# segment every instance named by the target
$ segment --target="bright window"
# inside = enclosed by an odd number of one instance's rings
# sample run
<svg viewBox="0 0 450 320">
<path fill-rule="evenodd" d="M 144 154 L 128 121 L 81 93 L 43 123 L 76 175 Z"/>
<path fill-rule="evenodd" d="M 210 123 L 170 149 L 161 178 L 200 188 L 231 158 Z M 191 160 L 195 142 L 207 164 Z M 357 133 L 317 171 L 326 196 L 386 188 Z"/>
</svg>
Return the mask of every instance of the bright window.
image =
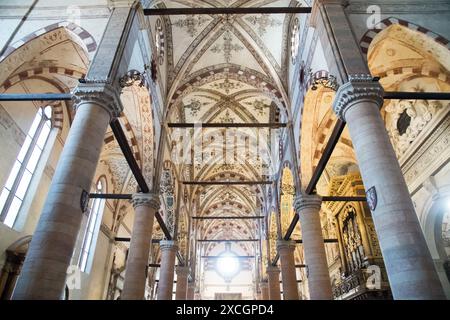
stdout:
<svg viewBox="0 0 450 320">
<path fill-rule="evenodd" d="M 79 262 L 79 266 L 82 272 L 86 272 L 89 259 L 93 252 L 95 240 L 99 230 L 102 214 L 104 207 L 105 201 L 104 199 L 94 198 L 89 209 L 89 216 L 86 230 L 81 251 Z M 95 193 L 104 193 L 104 184 L 101 179 L 97 183 Z"/>
<path fill-rule="evenodd" d="M 28 132 L 26 137 L 0 196 L 0 206 L 1 210 L 0 221 L 12 228 L 16 220 L 36 168 L 51 130 L 51 115 L 52 111 L 50 106 L 39 109 Z"/>
</svg>

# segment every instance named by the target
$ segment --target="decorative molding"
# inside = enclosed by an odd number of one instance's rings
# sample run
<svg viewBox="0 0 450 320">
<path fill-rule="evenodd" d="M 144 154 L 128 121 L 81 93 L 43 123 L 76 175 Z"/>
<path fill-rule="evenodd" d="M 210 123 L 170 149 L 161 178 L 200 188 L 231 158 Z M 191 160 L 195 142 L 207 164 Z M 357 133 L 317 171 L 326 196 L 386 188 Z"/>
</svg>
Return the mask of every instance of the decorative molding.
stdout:
<svg viewBox="0 0 450 320">
<path fill-rule="evenodd" d="M 311 208 L 313 209 L 320 210 L 322 202 L 322 198 L 319 196 L 314 194 L 312 195 L 308 195 L 303 193 L 299 193 L 296 197 L 294 201 L 294 207 L 296 212 L 299 213 L 303 210 L 307 208 Z"/>
<path fill-rule="evenodd" d="M 76 109 L 80 106 L 85 103 L 93 103 L 98 105 L 105 109 L 112 117 L 119 117 L 123 110 L 123 106 L 120 97 L 120 90 L 110 84 L 104 80 L 96 80 L 84 79 L 84 82 L 79 84 L 73 93 L 74 107 Z"/>
<path fill-rule="evenodd" d="M 371 29 L 366 32 L 362 37 L 360 41 L 360 47 L 363 54 L 367 57 L 368 50 L 370 45 L 373 40 L 382 30 L 386 29 L 392 25 L 397 24 L 407 28 L 413 31 L 419 32 L 424 34 L 432 39 L 441 45 L 446 46 L 450 51 L 450 41 L 442 36 L 435 33 L 428 29 L 418 25 L 409 22 L 405 20 L 400 19 L 393 17 L 388 18 L 383 20 L 378 24 L 376 29 Z M 410 5 L 408 1 L 407 9 Z M 405 8 L 405 5 L 401 6 Z M 385 7 L 390 7 L 390 5 Z"/>
<path fill-rule="evenodd" d="M 167 250 L 168 251 L 170 250 L 176 252 L 178 249 L 178 245 L 176 241 L 170 240 L 161 240 L 159 244 L 160 244 L 160 251 L 162 252 Z"/>
<path fill-rule="evenodd" d="M 384 91 L 381 85 L 376 81 L 374 81 L 371 75 L 360 74 L 362 75 L 349 75 L 349 81 L 340 87 L 337 92 L 333 105 L 333 109 L 337 116 L 345 121 L 345 114 L 347 110 L 358 102 L 363 101 L 371 101 L 377 104 L 378 108 L 382 106 L 384 101 L 383 97 Z"/>
<path fill-rule="evenodd" d="M 295 250 L 296 246 L 296 242 L 292 240 L 287 240 L 289 241 L 283 240 L 277 240 L 277 250 L 279 251 L 286 250 L 284 249 L 289 250 L 293 252 Z"/>
<path fill-rule="evenodd" d="M 158 195 L 157 194 L 149 193 L 136 193 L 132 195 L 132 199 L 131 201 L 133 205 L 134 209 L 140 206 L 146 206 L 151 208 L 155 210 L 159 210 L 160 206 L 160 200 Z"/>
</svg>

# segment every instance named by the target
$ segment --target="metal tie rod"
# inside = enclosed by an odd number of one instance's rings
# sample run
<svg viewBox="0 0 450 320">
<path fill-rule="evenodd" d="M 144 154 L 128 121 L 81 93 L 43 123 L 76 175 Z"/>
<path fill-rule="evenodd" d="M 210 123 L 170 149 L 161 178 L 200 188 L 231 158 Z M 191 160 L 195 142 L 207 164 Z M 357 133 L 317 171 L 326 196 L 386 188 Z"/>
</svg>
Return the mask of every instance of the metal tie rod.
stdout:
<svg viewBox="0 0 450 320">
<path fill-rule="evenodd" d="M 206 14 L 210 15 L 229 14 L 296 14 L 300 13 L 305 14 L 311 13 L 312 7 L 210 7 L 208 8 L 148 8 L 143 10 L 145 15 L 151 16 L 158 15 L 193 15 Z"/>
<path fill-rule="evenodd" d="M 61 100 L 65 101 L 72 100 L 73 95 L 70 93 L 34 93 L 28 94 L 23 93 L 21 94 L 0 94 L 0 101 L 61 101 Z M 450 100 L 450 92 L 385 92 L 383 98 L 386 99 L 406 99 L 429 100 Z M 208 10 L 213 9 L 245 9 L 255 9 L 262 10 L 271 9 L 266 7 L 267 8 L 186 8 L 189 9 L 204 9 Z M 148 10 L 174 10 L 172 9 L 145 9 Z M 297 8 L 287 8 L 290 9 L 309 9 L 308 8 Z M 221 124 L 228 126 L 233 126 L 233 124 Z M 287 125 L 282 123 L 276 125 L 283 126 Z M 259 125 L 268 125 L 266 124 L 256 124 Z M 207 125 L 215 125 L 213 124 L 204 124 Z M 246 125 L 244 124 L 235 124 L 238 125 Z M 179 13 L 183 15 L 187 13 Z M 180 10 L 186 10 L 185 8 Z"/>
<path fill-rule="evenodd" d="M 182 181 L 183 184 L 188 185 L 252 185 L 263 184 L 268 185 L 272 184 L 272 181 Z"/>
<path fill-rule="evenodd" d="M 259 241 L 259 239 L 197 239 L 198 242 L 255 242 Z"/>
<path fill-rule="evenodd" d="M 192 219 L 202 220 L 219 219 L 257 219 L 261 219 L 265 217 L 263 216 L 203 216 L 205 217 L 199 216 L 193 216 Z"/>
<path fill-rule="evenodd" d="M 221 127 L 228 128 L 282 128 L 288 125 L 285 123 L 168 123 L 168 127 L 173 128 L 223 128 Z"/>
</svg>

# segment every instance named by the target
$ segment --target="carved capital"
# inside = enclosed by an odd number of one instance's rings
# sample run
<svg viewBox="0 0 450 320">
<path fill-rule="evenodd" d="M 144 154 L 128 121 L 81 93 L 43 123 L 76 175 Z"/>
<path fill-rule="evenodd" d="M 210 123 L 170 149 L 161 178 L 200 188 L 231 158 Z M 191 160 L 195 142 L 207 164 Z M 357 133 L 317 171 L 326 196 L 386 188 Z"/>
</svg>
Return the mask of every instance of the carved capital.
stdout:
<svg viewBox="0 0 450 320">
<path fill-rule="evenodd" d="M 366 101 L 375 102 L 380 108 L 383 104 L 383 98 L 384 90 L 378 81 L 374 81 L 371 75 L 361 74 L 363 75 L 349 75 L 349 81 L 340 87 L 337 92 L 333 105 L 333 109 L 338 117 L 345 121 L 345 113 L 353 106 L 359 102 Z"/>
<path fill-rule="evenodd" d="M 172 251 L 176 252 L 178 250 L 178 246 L 176 241 L 170 240 L 161 240 L 160 243 L 160 248 L 161 252 L 166 251 Z"/>
<path fill-rule="evenodd" d="M 289 240 L 278 240 L 277 243 L 277 249 L 281 254 L 281 251 L 288 251 L 286 252 L 292 251 L 292 253 L 295 249 L 296 244 L 295 241 Z"/>
<path fill-rule="evenodd" d="M 280 269 L 276 266 L 272 266 L 274 265 L 269 264 L 266 269 L 267 274 L 273 274 L 278 273 L 278 274 L 280 273 Z"/>
<path fill-rule="evenodd" d="M 155 210 L 159 210 L 160 206 L 160 200 L 158 195 L 153 193 L 136 193 L 132 195 L 132 199 L 131 201 L 133 205 L 134 209 L 140 206 L 146 206 L 151 208 Z"/>
<path fill-rule="evenodd" d="M 302 211 L 303 209 L 308 208 L 312 208 L 317 210 L 318 211 L 320 210 L 322 202 L 322 198 L 320 196 L 313 194 L 314 195 L 301 194 L 296 197 L 296 198 L 294 202 L 294 207 L 296 212 L 298 213 Z"/>
<path fill-rule="evenodd" d="M 177 266 L 176 268 L 176 272 L 177 276 L 183 276 L 187 277 L 190 271 L 190 268 L 187 266 Z"/>
<path fill-rule="evenodd" d="M 118 117 L 123 110 L 123 106 L 120 99 L 120 89 L 112 85 L 104 80 L 91 80 L 85 79 L 85 82 L 78 85 L 74 91 L 74 108 L 76 109 L 82 105 L 86 103 L 90 103 L 98 105 L 106 110 L 110 114 L 111 118 Z"/>
</svg>

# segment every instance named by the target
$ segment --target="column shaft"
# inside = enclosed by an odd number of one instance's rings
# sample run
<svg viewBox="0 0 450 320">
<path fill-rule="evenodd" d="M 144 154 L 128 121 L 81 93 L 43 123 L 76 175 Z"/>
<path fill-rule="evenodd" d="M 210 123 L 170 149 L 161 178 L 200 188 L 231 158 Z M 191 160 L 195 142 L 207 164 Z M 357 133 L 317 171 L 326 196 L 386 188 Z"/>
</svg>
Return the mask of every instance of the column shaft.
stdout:
<svg viewBox="0 0 450 320">
<path fill-rule="evenodd" d="M 291 241 L 287 241 L 279 240 L 277 244 L 278 250 L 280 256 L 281 270 L 282 280 L 283 294 L 284 300 L 299 300 L 298 288 L 297 284 L 295 264 L 294 254 L 295 246 L 295 242 Z"/>
<path fill-rule="evenodd" d="M 149 255 L 152 237 L 152 233 L 155 213 L 159 206 L 159 196 L 150 194 L 134 194 L 132 199 L 135 212 L 132 234 L 126 268 L 124 284 L 121 298 L 124 300 L 144 300 Z"/>
<path fill-rule="evenodd" d="M 355 75 L 350 77 L 350 81 L 342 86 L 338 90 L 334 106 L 335 112 L 347 122 L 350 134 L 360 169 L 379 242 L 393 295 L 394 299 L 444 299 L 445 297 L 422 231 L 404 178 L 396 156 L 386 131 L 379 109 L 383 102 L 383 90 L 377 82 L 373 82 L 370 75 Z"/>
<path fill-rule="evenodd" d="M 278 267 L 272 266 L 268 266 L 267 268 L 268 280 L 268 287 L 269 299 L 272 300 L 281 300 L 280 281 L 280 271 Z"/>
<path fill-rule="evenodd" d="M 195 287 L 195 283 L 193 282 L 189 282 L 188 285 L 187 296 L 187 300 L 194 300 Z"/>
<path fill-rule="evenodd" d="M 80 203 L 87 201 L 93 177 L 94 176 L 107 127 L 111 119 L 111 113 L 103 106 L 90 102 L 78 104 L 77 111 L 62 152 L 38 223 L 25 259 L 23 268 L 13 295 L 13 299 L 61 299 L 65 288 L 66 274 L 74 249 L 82 218 L 82 210 Z"/>
<path fill-rule="evenodd" d="M 161 258 L 161 263 L 160 272 L 159 283 L 158 287 L 157 300 L 172 300 L 173 286 L 174 278 L 175 264 L 177 248 L 176 242 L 168 240 L 163 240 L 160 242 Z"/>
<path fill-rule="evenodd" d="M 300 219 L 305 260 L 307 266 L 309 294 L 311 300 L 328 300 L 333 298 L 329 273 L 320 220 L 320 214 L 321 198 L 315 195 L 302 195 L 296 199 L 295 206 Z"/>
<path fill-rule="evenodd" d="M 260 283 L 261 295 L 261 299 L 264 300 L 269 300 L 269 299 L 268 282 L 262 282 Z"/>
<path fill-rule="evenodd" d="M 175 299 L 178 300 L 187 300 L 188 280 L 189 268 L 187 267 L 178 267 L 176 268 L 177 276 L 176 291 L 176 295 Z"/>
</svg>

